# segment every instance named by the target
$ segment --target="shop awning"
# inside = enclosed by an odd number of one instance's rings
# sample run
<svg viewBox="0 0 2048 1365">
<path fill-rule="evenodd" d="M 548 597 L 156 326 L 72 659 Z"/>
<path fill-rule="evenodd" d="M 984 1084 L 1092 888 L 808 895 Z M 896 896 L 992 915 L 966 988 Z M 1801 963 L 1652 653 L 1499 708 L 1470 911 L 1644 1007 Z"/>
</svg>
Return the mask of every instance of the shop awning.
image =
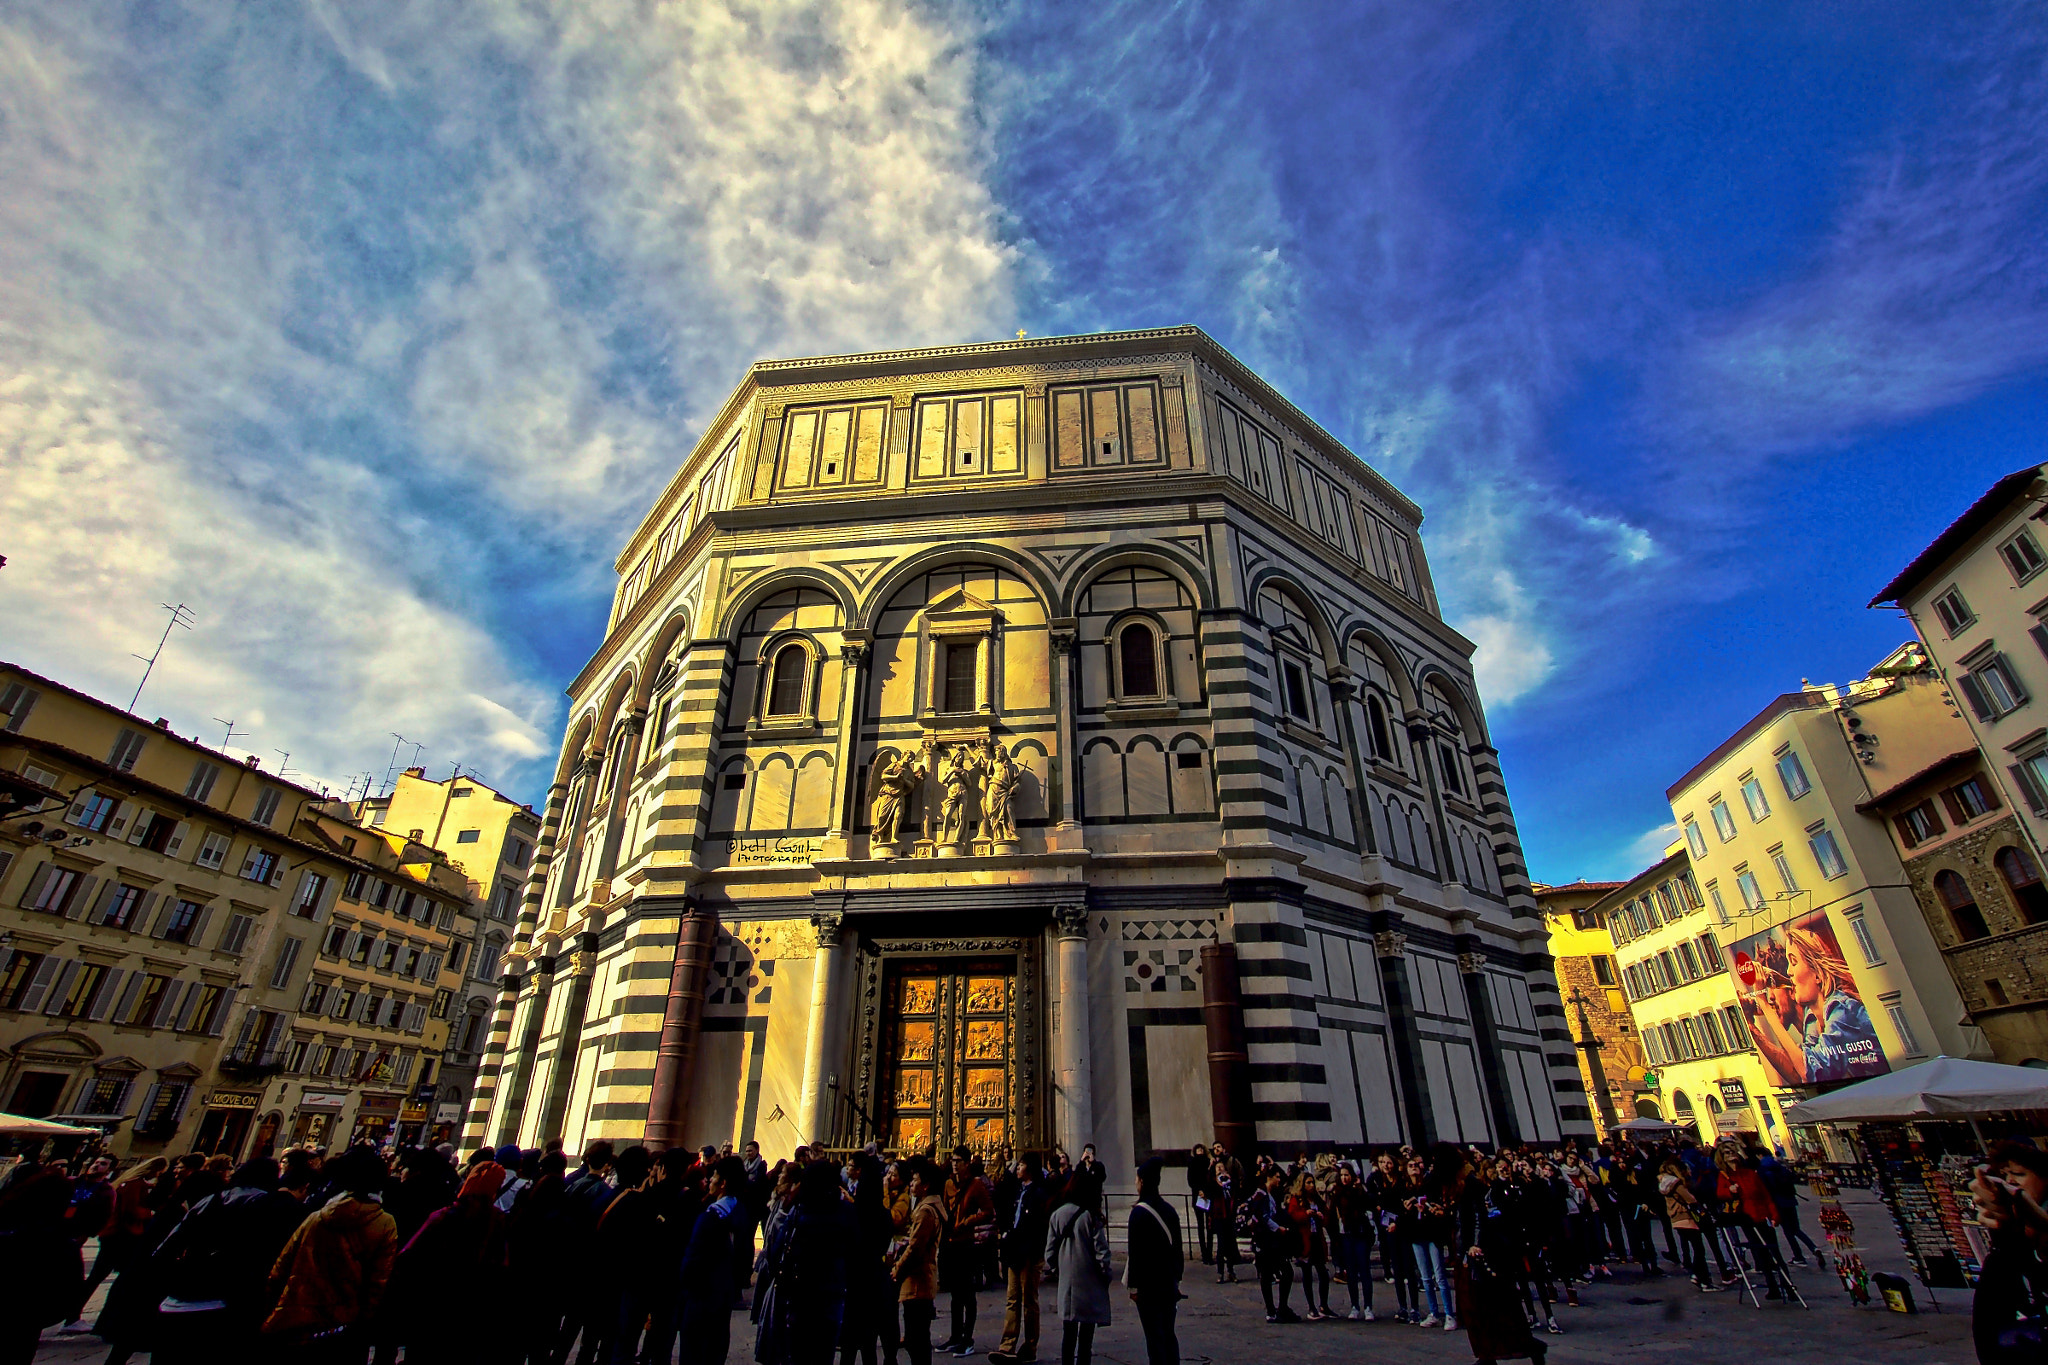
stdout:
<svg viewBox="0 0 2048 1365">
<path fill-rule="evenodd" d="M 1612 1126 L 1610 1131 L 1647 1134 L 1668 1134 L 1692 1130 L 1692 1124 L 1680 1124 L 1647 1117 L 1638 1117 Z"/>
<path fill-rule="evenodd" d="M 96 1135 L 99 1130 L 56 1122 L 4 1113 L 0 1113 L 0 1136 L 11 1137 L 59 1137 Z"/>
<path fill-rule="evenodd" d="M 2007 1111 L 2048 1109 L 2048 1070 L 1942 1057 L 1855 1084 L 1783 1109 L 1789 1123 L 1876 1121 L 1952 1118 L 1960 1119 Z"/>
</svg>

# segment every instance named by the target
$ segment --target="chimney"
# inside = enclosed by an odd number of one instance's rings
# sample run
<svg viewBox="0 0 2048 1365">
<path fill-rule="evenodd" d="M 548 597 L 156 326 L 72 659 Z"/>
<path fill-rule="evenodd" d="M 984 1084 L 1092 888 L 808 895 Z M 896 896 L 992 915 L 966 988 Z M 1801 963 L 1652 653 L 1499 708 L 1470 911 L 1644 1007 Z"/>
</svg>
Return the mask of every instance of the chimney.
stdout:
<svg viewBox="0 0 2048 1365">
<path fill-rule="evenodd" d="M 423 843 L 424 829 L 415 828 L 409 831 L 408 837 L 411 841 Z"/>
<path fill-rule="evenodd" d="M 251 768 L 260 768 L 260 758 L 254 754 L 249 754 L 244 758 L 245 765 Z"/>
<path fill-rule="evenodd" d="M 167 718 L 159 717 L 154 722 L 156 727 L 161 730 L 169 731 L 170 727 Z"/>
<path fill-rule="evenodd" d="M 416 778 L 424 778 L 425 771 L 424 767 L 415 766 L 404 769 L 404 775 Z"/>
</svg>

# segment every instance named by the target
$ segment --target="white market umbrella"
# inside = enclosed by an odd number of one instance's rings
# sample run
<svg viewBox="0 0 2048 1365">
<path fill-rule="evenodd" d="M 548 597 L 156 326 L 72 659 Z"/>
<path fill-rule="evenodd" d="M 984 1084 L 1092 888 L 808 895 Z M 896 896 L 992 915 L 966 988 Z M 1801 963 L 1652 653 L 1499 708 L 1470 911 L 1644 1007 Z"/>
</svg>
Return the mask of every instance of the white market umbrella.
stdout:
<svg viewBox="0 0 2048 1365">
<path fill-rule="evenodd" d="M 1784 1108 L 1789 1123 L 1965 1119 L 2004 1111 L 2048 1109 L 2048 1070 L 1942 1057 L 1883 1075 Z"/>
<path fill-rule="evenodd" d="M 1691 1126 L 1648 1117 L 1638 1117 L 1612 1126 L 1610 1131 L 1619 1131 L 1631 1133 L 1646 1133 L 1665 1134 L 1691 1130 Z"/>
<path fill-rule="evenodd" d="M 59 1137 L 97 1134 L 100 1130 L 4 1113 L 0 1113 L 0 1137 Z"/>
</svg>

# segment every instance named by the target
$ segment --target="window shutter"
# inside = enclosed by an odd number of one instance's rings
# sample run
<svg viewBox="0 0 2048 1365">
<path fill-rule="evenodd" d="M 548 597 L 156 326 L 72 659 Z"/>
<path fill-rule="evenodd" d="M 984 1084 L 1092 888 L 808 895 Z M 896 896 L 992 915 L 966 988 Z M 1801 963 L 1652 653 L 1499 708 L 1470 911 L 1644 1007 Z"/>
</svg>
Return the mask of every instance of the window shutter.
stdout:
<svg viewBox="0 0 2048 1365">
<path fill-rule="evenodd" d="M 137 1120 L 150 1113 L 157 1097 L 165 1083 L 159 1082 L 152 1084 L 144 1094 L 142 1102 L 136 1111 Z"/>
<path fill-rule="evenodd" d="M 93 891 L 100 879 L 96 877 L 84 877 L 74 886 L 64 908 L 64 918 L 75 920 L 80 919 L 91 905 Z"/>
<path fill-rule="evenodd" d="M 62 964 L 60 960 L 53 957 L 46 957 L 38 966 L 21 1001 L 19 1007 L 23 1013 L 33 1013 L 48 991 L 50 983 Z"/>
<path fill-rule="evenodd" d="M 35 903 L 54 871 L 54 865 L 46 863 L 34 873 L 20 902 L 21 906 L 27 907 Z"/>
<path fill-rule="evenodd" d="M 178 1094 L 165 1120 L 167 1128 L 175 1130 L 181 1120 L 191 1096 L 192 1091 L 189 1085 L 175 1085 Z"/>
<path fill-rule="evenodd" d="M 7 732 L 16 733 L 20 731 L 39 696 L 39 691 L 16 684 L 7 688 L 5 700 L 8 712 Z"/>
<path fill-rule="evenodd" d="M 267 884 L 274 888 L 282 885 L 285 872 L 284 858 L 280 857 L 273 863 L 272 872 Z"/>
<path fill-rule="evenodd" d="M 1949 813 L 1952 823 L 1959 826 L 1967 822 L 1968 816 L 1953 790 L 1945 790 L 1940 793 L 1942 801 Z"/>
<path fill-rule="evenodd" d="M 129 972 L 126 982 L 110 1014 L 118 1022 L 127 1021 L 135 1001 L 147 979 L 147 972 L 140 970 Z"/>
<path fill-rule="evenodd" d="M 121 888 L 118 881 L 110 878 L 100 895 L 97 903 L 91 907 L 89 922 L 97 924 L 103 921 L 106 912 Z"/>
<path fill-rule="evenodd" d="M 288 984 L 291 972 L 300 948 L 300 940 L 293 938 L 286 938 L 281 948 L 270 982 L 271 989 L 282 989 Z"/>
<path fill-rule="evenodd" d="M 215 1011 L 213 1020 L 207 1031 L 208 1036 L 219 1037 L 223 1035 L 228 1017 L 233 1007 L 239 989 L 231 987 L 222 996 Z"/>
<path fill-rule="evenodd" d="M 165 856 L 174 857 L 178 855 L 187 836 L 190 827 L 188 822 L 182 822 L 177 823 L 164 849 Z"/>
<path fill-rule="evenodd" d="M 147 833 L 153 811 L 149 807 L 137 805 L 132 816 L 132 824 L 125 841 L 132 845 L 140 844 Z"/>
<path fill-rule="evenodd" d="M 119 803 L 113 816 L 110 820 L 104 833 L 110 838 L 120 838 L 127 828 L 129 820 L 135 815 L 138 809 L 135 803 L 123 800 Z"/>
<path fill-rule="evenodd" d="M 258 851 L 256 847 L 252 845 L 245 855 L 245 859 L 237 875 L 247 880 L 254 867 Z"/>
<path fill-rule="evenodd" d="M 347 1008 L 343 1009 L 343 1001 L 348 998 L 344 991 L 338 989 L 335 994 L 333 1003 L 330 1011 L 331 1017 L 338 1019 L 345 1019 L 354 1011 L 354 1001 L 350 1000 Z"/>
<path fill-rule="evenodd" d="M 2044 656 L 2048 656 L 2048 625 L 2038 624 L 2028 630 L 2029 636 L 2035 643 Z"/>
<path fill-rule="evenodd" d="M 215 908 L 209 904 L 202 908 L 193 925 L 186 942 L 196 947 L 203 943 L 203 936 L 210 923 Z"/>
<path fill-rule="evenodd" d="M 95 789 L 89 786 L 82 789 L 74 795 L 73 801 L 64 818 L 66 822 L 75 825 L 79 824 L 84 817 L 87 804 L 95 793 Z"/>
<path fill-rule="evenodd" d="M 151 938 L 160 940 L 166 937 L 177 909 L 177 898 L 169 893 L 159 893 L 151 898 L 162 902 L 162 913 L 157 917 L 157 921 L 151 932 Z"/>
<path fill-rule="evenodd" d="M 1990 702 L 1981 685 L 1972 674 L 1964 673 L 1959 678 L 1959 687 L 1973 711 L 1980 720 L 1990 721 L 1994 717 Z"/>
<path fill-rule="evenodd" d="M 2001 652 L 1995 656 L 1997 664 L 2014 696 L 2016 703 L 2022 705 L 2030 701 L 2030 695 L 2027 691 L 2018 671 L 2012 664 L 2008 656 Z"/>
<path fill-rule="evenodd" d="M 193 983 L 185 992 L 183 1002 L 176 1016 L 175 1029 L 181 1032 L 186 1031 L 192 1020 L 193 1015 L 203 994 L 201 983 Z"/>
<path fill-rule="evenodd" d="M 105 1020 L 119 992 L 119 988 L 124 974 L 122 969 L 110 969 L 102 978 L 86 1011 L 86 1017 L 95 1021 Z"/>
<path fill-rule="evenodd" d="M 43 1012 L 47 1014 L 54 1013 L 62 1004 L 66 992 L 82 966 L 79 961 L 72 960 L 63 962 L 61 972 L 48 992 Z"/>
<path fill-rule="evenodd" d="M 160 1028 L 169 1026 L 176 1016 L 178 1004 L 186 989 L 187 983 L 178 979 L 173 979 L 168 984 L 150 1026 Z"/>
<path fill-rule="evenodd" d="M 275 1052 L 281 1044 L 281 1036 L 288 1025 L 288 1017 L 283 1011 L 270 1016 L 271 1022 L 264 1039 L 263 1048 L 266 1053 Z"/>
<path fill-rule="evenodd" d="M 2031 811 L 2038 816 L 2048 813 L 2048 793 L 2043 792 L 2039 782 L 2025 763 L 2010 765 L 2008 770 Z"/>
</svg>

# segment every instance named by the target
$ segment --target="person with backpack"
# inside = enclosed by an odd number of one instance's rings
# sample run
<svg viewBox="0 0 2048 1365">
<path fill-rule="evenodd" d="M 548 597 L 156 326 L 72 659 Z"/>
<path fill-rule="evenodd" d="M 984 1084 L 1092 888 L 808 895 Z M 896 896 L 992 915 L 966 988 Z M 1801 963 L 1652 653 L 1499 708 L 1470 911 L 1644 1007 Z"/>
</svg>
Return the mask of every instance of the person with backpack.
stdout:
<svg viewBox="0 0 2048 1365">
<path fill-rule="evenodd" d="M 1178 1365 L 1179 1355 L 1175 1324 L 1183 1268 L 1182 1239 L 1177 1216 L 1159 1193 L 1163 1161 L 1155 1156 L 1142 1163 L 1137 1170 L 1138 1197 L 1132 1209 L 1127 1230 L 1127 1262 L 1124 1281 L 1136 1305 L 1147 1348 L 1148 1365 Z"/>
<path fill-rule="evenodd" d="M 762 1262 L 765 1286 L 755 1297 L 755 1313 L 758 1326 L 755 1357 L 759 1365 L 829 1365 L 842 1335 L 849 1282 L 849 1256 L 858 1240 L 852 1206 L 843 1199 L 836 1165 L 826 1160 L 806 1165 L 798 1179 L 798 1195 L 794 1211 L 779 1223 Z"/>
<path fill-rule="evenodd" d="M 1800 1197 L 1797 1176 L 1790 1167 L 1773 1155 L 1766 1153 L 1759 1158 L 1759 1173 L 1777 1208 L 1779 1225 L 1783 1228 L 1792 1266 L 1805 1268 L 1808 1264 L 1802 1245 L 1813 1253 L 1815 1262 L 1824 1269 L 1826 1263 L 1824 1253 L 1801 1228 L 1798 1207 Z"/>
<path fill-rule="evenodd" d="M 1111 1322 L 1112 1263 L 1106 1225 L 1100 1210 L 1101 1186 L 1092 1176 L 1077 1172 L 1061 1203 L 1048 1220 L 1043 1259 L 1057 1268 L 1058 1290 L 1057 1302 L 1062 1324 L 1061 1365 L 1091 1365 L 1094 1330 Z"/>
<path fill-rule="evenodd" d="M 1247 1199 L 1243 1219 L 1248 1225 L 1268 1324 L 1300 1321 L 1289 1305 L 1293 1281 L 1291 1258 L 1294 1231 L 1284 1202 L 1285 1174 L 1278 1166 L 1270 1166 L 1264 1169 L 1263 1182 Z"/>
<path fill-rule="evenodd" d="M 269 1274 L 287 1240 L 306 1215 L 298 1201 L 278 1190 L 279 1168 L 273 1159 L 258 1157 L 237 1169 L 230 1188 L 197 1202 L 156 1251 L 157 1272 L 167 1295 L 158 1307 L 152 1361 L 160 1365 L 180 1365 L 256 1355 L 261 1324 L 269 1306 L 266 1293 Z"/>
<path fill-rule="evenodd" d="M 706 1204 L 695 1220 L 679 1268 L 678 1296 L 680 1303 L 675 1335 L 682 1343 L 681 1365 L 724 1365 L 729 1351 L 732 1306 L 739 1289 L 741 1260 L 733 1254 L 739 1240 L 752 1238 L 751 1181 L 742 1158 L 721 1157 L 704 1183 Z M 650 1333 L 648 1358 L 666 1363 L 671 1338 Z"/>
</svg>

